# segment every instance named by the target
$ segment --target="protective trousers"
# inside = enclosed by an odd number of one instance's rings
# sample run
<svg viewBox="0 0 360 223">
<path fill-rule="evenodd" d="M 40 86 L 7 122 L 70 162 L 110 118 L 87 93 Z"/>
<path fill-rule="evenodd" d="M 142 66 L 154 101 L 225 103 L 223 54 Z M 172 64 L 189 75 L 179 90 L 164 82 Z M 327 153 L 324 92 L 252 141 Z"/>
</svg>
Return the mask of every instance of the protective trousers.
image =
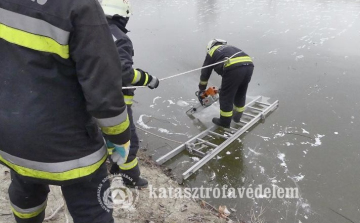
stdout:
<svg viewBox="0 0 360 223">
<path fill-rule="evenodd" d="M 85 181 L 64 186 L 60 186 L 69 211 L 73 219 L 74 223 L 113 223 L 112 210 L 105 211 L 98 200 L 98 189 L 100 184 L 102 184 L 99 198 L 103 198 L 103 192 L 107 190 L 110 186 L 109 181 L 102 182 L 103 179 L 107 177 L 107 169 L 104 162 L 99 169 L 94 173 L 90 181 Z M 39 223 L 43 222 L 45 215 L 45 210 L 47 202 L 47 197 L 49 190 L 49 185 L 43 184 L 35 183 L 11 170 L 11 175 L 12 181 L 9 188 L 9 195 L 11 204 L 11 208 L 14 214 L 17 223 Z"/>
<path fill-rule="evenodd" d="M 131 178 L 131 182 L 126 182 L 130 179 L 124 178 L 125 183 L 128 183 L 137 182 L 140 176 L 140 170 L 138 164 L 137 154 L 139 147 L 139 139 L 136 132 L 136 128 L 133 119 L 133 112 L 130 104 L 127 105 L 127 110 L 129 118 L 130 124 L 131 137 L 130 142 L 130 149 L 128 157 L 126 163 L 119 166 L 116 164 L 112 164 L 111 171 L 110 169 L 111 174 L 117 174 L 121 173 Z"/>
<path fill-rule="evenodd" d="M 222 77 L 222 79 L 219 102 L 220 100 L 220 121 L 226 125 L 228 125 L 231 123 L 231 119 L 233 115 L 233 110 L 238 113 L 242 113 L 244 110 L 248 85 L 251 79 L 254 67 L 251 65 L 246 65 L 238 67 L 233 69 L 225 71 Z"/>
</svg>

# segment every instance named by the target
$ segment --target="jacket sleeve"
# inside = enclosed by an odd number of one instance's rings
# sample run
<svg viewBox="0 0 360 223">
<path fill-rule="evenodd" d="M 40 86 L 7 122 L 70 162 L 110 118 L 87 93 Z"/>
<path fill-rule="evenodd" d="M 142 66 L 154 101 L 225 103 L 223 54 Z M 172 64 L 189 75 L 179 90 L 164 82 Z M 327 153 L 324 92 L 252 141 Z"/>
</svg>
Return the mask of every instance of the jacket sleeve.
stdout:
<svg viewBox="0 0 360 223">
<path fill-rule="evenodd" d="M 116 144 L 124 144 L 128 142 L 130 138 L 129 120 L 122 92 L 122 75 L 121 65 L 108 25 L 103 12 L 97 0 L 81 1 L 83 5 L 73 12 L 72 21 L 74 28 L 70 40 L 70 55 L 76 65 L 76 72 L 78 80 L 82 88 L 87 105 L 87 110 L 97 121 L 107 139 Z"/>
<path fill-rule="evenodd" d="M 203 68 L 201 71 L 201 73 L 199 87 L 201 90 L 205 90 L 206 87 L 208 83 L 208 81 L 212 72 L 213 68 L 212 65 L 211 67 Z M 212 62 L 212 57 L 208 54 L 207 54 L 203 64 L 203 67 L 210 65 Z"/>
</svg>

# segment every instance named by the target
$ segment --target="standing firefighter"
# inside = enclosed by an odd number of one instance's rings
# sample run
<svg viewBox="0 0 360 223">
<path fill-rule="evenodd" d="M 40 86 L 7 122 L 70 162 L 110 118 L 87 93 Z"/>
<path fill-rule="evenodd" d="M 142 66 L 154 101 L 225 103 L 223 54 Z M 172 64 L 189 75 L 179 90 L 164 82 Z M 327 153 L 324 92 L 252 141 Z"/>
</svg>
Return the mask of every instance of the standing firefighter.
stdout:
<svg viewBox="0 0 360 223">
<path fill-rule="evenodd" d="M 149 75 L 148 73 L 140 69 L 133 69 L 133 61 L 134 51 L 132 43 L 130 39 L 126 34 L 129 31 L 125 28 L 131 14 L 131 7 L 128 0 L 100 0 L 102 7 L 104 11 L 118 51 L 118 54 L 121 60 L 123 73 L 122 79 L 124 87 L 129 86 L 147 86 L 151 89 L 157 88 L 159 84 L 159 80 L 154 76 Z M 136 155 L 139 148 L 139 141 L 133 120 L 132 111 L 132 100 L 134 96 L 134 89 L 124 89 L 123 92 L 127 106 L 127 109 L 129 116 L 131 132 L 131 138 L 130 151 L 126 163 L 118 165 L 115 162 L 112 166 L 110 172 L 113 174 L 122 174 L 123 176 L 124 183 L 130 187 L 136 187 L 143 188 L 148 186 L 148 181 L 140 177 L 140 171 Z"/>
<path fill-rule="evenodd" d="M 104 133 L 109 145 L 114 146 L 113 161 L 122 164 L 127 158 L 130 135 L 129 120 L 122 92 L 121 65 L 104 14 L 97 0 L 56 1 L 44 0 L 31 1 L 17 0 L 0 0 L 0 90 L 0 162 L 10 168 L 12 181 L 9 188 L 11 208 L 18 223 L 40 223 L 44 220 L 49 184 L 59 185 L 75 223 L 114 223 L 112 212 L 102 208 L 97 197 L 98 189 L 102 184 L 101 199 L 103 191 L 109 188 L 109 181 L 101 182 L 108 175 L 105 164 L 108 154 L 103 137 Z"/>
<path fill-rule="evenodd" d="M 251 58 L 243 51 L 233 46 L 227 45 L 226 41 L 219 39 L 212 39 L 207 46 L 207 54 L 203 66 L 207 66 L 230 58 L 226 63 L 222 63 L 202 69 L 199 86 L 200 91 L 205 91 L 209 79 L 213 69 L 220 75 L 222 76 L 222 80 L 220 94 L 220 118 L 213 118 L 212 122 L 217 125 L 227 128 L 229 129 L 232 117 L 235 122 L 239 122 L 244 110 L 246 95 L 248 84 L 250 82 L 254 67 Z M 232 113 L 234 108 L 234 114 Z"/>
</svg>

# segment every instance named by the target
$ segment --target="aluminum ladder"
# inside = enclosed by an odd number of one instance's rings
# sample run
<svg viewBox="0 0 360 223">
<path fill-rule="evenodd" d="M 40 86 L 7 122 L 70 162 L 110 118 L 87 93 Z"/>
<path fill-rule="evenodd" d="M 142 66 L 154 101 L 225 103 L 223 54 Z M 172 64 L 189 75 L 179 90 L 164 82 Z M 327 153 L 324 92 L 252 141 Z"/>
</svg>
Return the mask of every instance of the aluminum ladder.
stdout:
<svg viewBox="0 0 360 223">
<path fill-rule="evenodd" d="M 181 145 L 156 160 L 156 163 L 161 165 L 174 157 L 186 149 L 189 153 L 197 156 L 202 158 L 199 161 L 182 174 L 182 179 L 185 180 L 199 169 L 224 149 L 235 140 L 241 136 L 245 132 L 259 121 L 264 119 L 267 114 L 277 108 L 279 104 L 278 100 L 271 104 L 267 103 L 261 102 L 263 96 L 258 96 L 250 102 L 245 105 L 245 109 L 243 113 L 242 118 L 240 122 L 235 124 L 238 128 L 231 127 L 229 128 L 225 128 L 214 125 L 210 127 Z M 214 138 L 215 137 L 224 139 L 223 143 L 217 144 L 213 143 L 208 140 L 203 139 L 210 135 Z M 219 131 L 223 130 L 224 134 L 219 133 Z"/>
</svg>

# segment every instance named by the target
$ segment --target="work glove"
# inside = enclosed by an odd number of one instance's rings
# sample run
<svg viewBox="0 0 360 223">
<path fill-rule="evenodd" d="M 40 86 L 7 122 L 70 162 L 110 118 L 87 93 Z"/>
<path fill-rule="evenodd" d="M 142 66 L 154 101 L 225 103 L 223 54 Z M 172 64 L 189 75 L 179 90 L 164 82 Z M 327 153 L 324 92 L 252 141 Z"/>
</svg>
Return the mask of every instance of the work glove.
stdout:
<svg viewBox="0 0 360 223">
<path fill-rule="evenodd" d="M 125 163 L 128 157 L 130 145 L 130 141 L 124 144 L 120 145 L 115 144 L 107 140 L 106 142 L 108 149 L 112 150 L 111 158 L 114 163 L 117 163 L 117 165 L 120 165 Z"/>
<path fill-rule="evenodd" d="M 142 86 L 142 84 L 147 86 L 151 89 L 154 89 L 158 87 L 159 85 L 159 81 L 157 77 L 151 75 L 147 72 L 142 70 L 143 69 L 136 68 L 136 70 L 138 70 L 141 74 L 142 78 L 143 76 L 145 80 L 147 75 L 148 76 L 148 80 L 147 83 L 140 83 Z"/>
<path fill-rule="evenodd" d="M 207 86 L 208 85 L 202 85 L 200 82 L 198 86 L 199 87 L 199 91 L 205 91 Z"/>
</svg>

